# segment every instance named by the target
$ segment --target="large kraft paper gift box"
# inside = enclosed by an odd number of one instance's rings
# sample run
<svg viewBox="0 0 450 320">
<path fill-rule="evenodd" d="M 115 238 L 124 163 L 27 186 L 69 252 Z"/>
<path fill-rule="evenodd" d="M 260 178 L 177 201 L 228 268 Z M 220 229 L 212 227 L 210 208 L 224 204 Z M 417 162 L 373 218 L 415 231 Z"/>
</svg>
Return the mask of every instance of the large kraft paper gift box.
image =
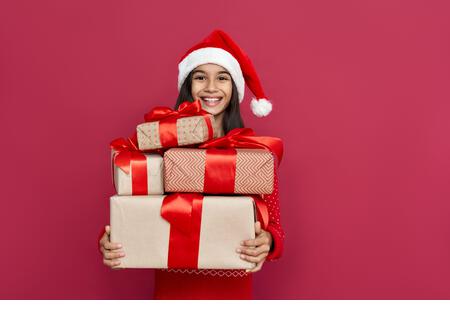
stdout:
<svg viewBox="0 0 450 320">
<path fill-rule="evenodd" d="M 201 101 L 197 100 L 193 103 L 183 103 L 177 112 L 167 107 L 156 107 L 151 111 L 145 115 L 145 123 L 139 124 L 136 129 L 138 145 L 139 149 L 145 151 L 166 148 L 199 144 L 212 139 L 216 137 L 217 133 L 216 122 L 215 124 L 214 116 L 201 109 Z"/>
<path fill-rule="evenodd" d="M 271 152 L 263 149 L 242 149 L 244 148 L 214 149 L 174 148 L 167 150 L 164 154 L 164 168 L 165 192 L 199 192 L 209 194 L 271 194 L 273 191 L 275 161 Z"/>
<path fill-rule="evenodd" d="M 110 145 L 111 149 L 112 176 L 115 189 L 118 195 L 160 195 L 164 194 L 163 169 L 163 157 L 159 154 L 146 154 L 137 149 L 137 142 L 131 138 L 119 138 L 112 141 Z"/>
<path fill-rule="evenodd" d="M 181 218 L 179 221 L 189 226 L 188 230 L 179 229 L 173 222 L 169 223 L 161 214 L 161 208 L 165 202 L 166 195 L 154 196 L 111 196 L 110 201 L 110 211 L 111 241 L 122 244 L 125 255 L 121 260 L 120 268 L 183 268 L 206 269 L 252 269 L 256 264 L 242 260 L 235 250 L 239 247 L 242 240 L 255 239 L 255 206 L 254 201 L 251 197 L 243 196 L 206 196 L 198 195 L 202 200 L 196 199 L 195 205 L 197 209 L 192 211 L 192 217 L 197 216 L 197 224 L 186 220 L 186 216 L 175 214 L 171 218 Z"/>
</svg>

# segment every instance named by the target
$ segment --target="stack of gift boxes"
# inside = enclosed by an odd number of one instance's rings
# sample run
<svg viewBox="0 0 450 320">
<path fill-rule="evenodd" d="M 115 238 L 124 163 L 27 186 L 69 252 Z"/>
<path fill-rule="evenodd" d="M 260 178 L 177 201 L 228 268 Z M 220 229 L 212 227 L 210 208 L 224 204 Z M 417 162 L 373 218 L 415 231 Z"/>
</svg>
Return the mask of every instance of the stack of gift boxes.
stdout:
<svg viewBox="0 0 450 320">
<path fill-rule="evenodd" d="M 282 152 L 282 142 L 277 138 L 255 137 L 251 129 L 235 129 L 223 137 L 218 137 L 213 116 L 202 110 L 199 100 L 192 103 L 185 102 L 175 111 L 166 107 L 156 107 L 145 116 L 145 122 L 137 126 L 135 135 L 131 138 L 114 140 L 111 144 L 112 154 L 113 181 L 117 194 L 110 198 L 111 241 L 121 243 L 126 254 L 121 260 L 120 268 L 169 268 L 218 269 L 248 269 L 254 267 L 253 263 L 242 260 L 235 250 L 242 240 L 255 238 L 254 221 L 259 220 L 264 228 L 268 222 L 267 208 L 259 195 L 269 194 L 273 192 L 274 168 Z"/>
</svg>

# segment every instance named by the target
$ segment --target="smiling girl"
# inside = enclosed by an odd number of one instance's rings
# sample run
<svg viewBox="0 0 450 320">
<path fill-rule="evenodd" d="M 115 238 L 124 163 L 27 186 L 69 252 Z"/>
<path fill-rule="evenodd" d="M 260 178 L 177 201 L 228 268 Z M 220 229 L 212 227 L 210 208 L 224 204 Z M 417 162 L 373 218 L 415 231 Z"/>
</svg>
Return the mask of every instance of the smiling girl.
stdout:
<svg viewBox="0 0 450 320">
<path fill-rule="evenodd" d="M 244 98 L 245 83 L 257 97 L 252 99 L 251 105 L 253 113 L 260 117 L 270 113 L 272 106 L 264 94 L 257 74 L 249 58 L 226 33 L 220 30 L 215 30 L 201 42 L 187 51 L 180 61 L 179 66 L 178 84 L 179 94 L 176 104 L 175 109 L 184 101 L 192 102 L 199 99 L 204 110 L 214 115 L 218 136 L 223 136 L 233 129 L 245 127 L 240 112 L 240 104 Z M 252 299 L 252 273 L 260 271 L 265 261 L 278 259 L 281 255 L 283 246 L 284 234 L 280 221 L 278 184 L 276 168 L 273 194 L 262 196 L 267 205 L 269 213 L 269 223 L 266 230 L 262 229 L 259 222 L 255 223 L 255 239 L 243 239 L 240 247 L 236 248 L 236 253 L 244 260 L 257 264 L 252 270 L 166 269 L 156 269 L 155 274 L 155 291 L 154 298 L 159 299 Z M 104 264 L 112 268 L 119 266 L 121 257 L 125 256 L 120 244 L 110 242 L 110 227 L 106 226 L 105 231 L 99 242 Z"/>
</svg>

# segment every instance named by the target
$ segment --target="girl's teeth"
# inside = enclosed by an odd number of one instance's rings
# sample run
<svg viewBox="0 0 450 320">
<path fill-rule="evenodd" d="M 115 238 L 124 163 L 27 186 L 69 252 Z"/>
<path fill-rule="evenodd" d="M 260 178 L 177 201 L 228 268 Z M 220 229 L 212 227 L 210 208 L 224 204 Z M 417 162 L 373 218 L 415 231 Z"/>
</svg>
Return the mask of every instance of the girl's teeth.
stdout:
<svg viewBox="0 0 450 320">
<path fill-rule="evenodd" d="M 206 105 L 210 106 L 214 106 L 218 104 L 218 102 L 222 99 L 220 98 L 203 98 L 204 102 L 205 100 Z"/>
</svg>

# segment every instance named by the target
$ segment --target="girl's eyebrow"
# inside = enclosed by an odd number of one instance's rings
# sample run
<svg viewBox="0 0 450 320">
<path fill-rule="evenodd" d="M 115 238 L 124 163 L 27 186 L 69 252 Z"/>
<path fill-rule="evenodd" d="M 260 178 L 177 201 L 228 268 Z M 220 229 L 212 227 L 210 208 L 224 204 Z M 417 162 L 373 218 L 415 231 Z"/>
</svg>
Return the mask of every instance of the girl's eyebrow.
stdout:
<svg viewBox="0 0 450 320">
<path fill-rule="evenodd" d="M 231 76 L 229 72 L 227 71 L 221 71 L 217 73 L 220 74 L 224 73 L 230 76 Z M 206 75 L 206 72 L 200 69 L 198 71 L 197 69 L 194 73 L 194 74 L 198 72 L 205 73 Z"/>
</svg>

